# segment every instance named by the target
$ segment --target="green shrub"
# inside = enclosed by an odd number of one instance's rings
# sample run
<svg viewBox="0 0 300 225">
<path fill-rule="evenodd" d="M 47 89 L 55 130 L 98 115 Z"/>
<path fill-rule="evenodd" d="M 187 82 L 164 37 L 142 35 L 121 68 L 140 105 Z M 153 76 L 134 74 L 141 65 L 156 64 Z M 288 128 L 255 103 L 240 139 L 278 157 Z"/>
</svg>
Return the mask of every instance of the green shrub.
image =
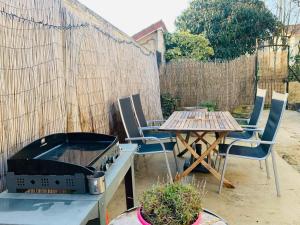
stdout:
<svg viewBox="0 0 300 225">
<path fill-rule="evenodd" d="M 214 102 L 209 101 L 205 101 L 199 104 L 200 107 L 204 107 L 208 109 L 209 112 L 214 111 L 216 111 L 217 107 L 217 104 Z"/>
<path fill-rule="evenodd" d="M 197 60 L 203 60 L 210 59 L 208 58 L 214 54 L 214 53 L 213 49 L 209 46 L 210 44 L 203 34 L 199 34 L 195 35 L 190 33 L 187 31 L 180 31 L 182 32 L 169 33 L 165 33 L 164 37 L 166 45 L 166 50 L 165 57 L 167 62 L 174 59 L 183 58 L 189 58 Z"/>
<path fill-rule="evenodd" d="M 180 98 L 173 97 L 171 94 L 167 93 L 161 95 L 161 105 L 163 116 L 164 118 L 168 118 L 175 110 L 176 108 L 177 102 L 179 99 Z"/>
<path fill-rule="evenodd" d="M 295 63 L 291 66 L 289 67 L 289 71 L 288 80 L 291 81 L 299 81 L 300 83 L 300 55 L 296 55 L 294 58 Z"/>
<path fill-rule="evenodd" d="M 196 187 L 190 184 L 185 185 L 180 183 L 175 183 L 173 184 L 159 184 L 154 186 L 150 189 L 144 192 L 140 200 L 141 201 L 142 213 L 144 219 L 153 225 L 190 225 L 194 223 L 198 217 L 199 214 L 202 210 L 201 203 L 203 197 L 203 193 L 201 194 Z"/>
</svg>

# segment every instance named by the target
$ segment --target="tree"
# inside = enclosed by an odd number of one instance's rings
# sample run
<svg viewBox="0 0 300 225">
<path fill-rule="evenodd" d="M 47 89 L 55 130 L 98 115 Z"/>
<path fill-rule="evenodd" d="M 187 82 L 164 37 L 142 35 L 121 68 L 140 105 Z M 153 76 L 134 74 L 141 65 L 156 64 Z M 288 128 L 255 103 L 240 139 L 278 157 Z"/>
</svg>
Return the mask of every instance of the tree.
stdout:
<svg viewBox="0 0 300 225">
<path fill-rule="evenodd" d="M 196 35 L 191 34 L 186 31 L 182 31 L 184 32 L 166 33 L 165 35 L 166 51 L 165 55 L 166 61 L 169 61 L 173 59 L 185 57 L 186 58 L 192 58 L 198 60 L 203 60 L 207 59 L 214 54 L 212 47 L 209 46 L 209 42 L 202 34 Z"/>
<path fill-rule="evenodd" d="M 279 24 L 276 18 L 271 11 L 266 8 L 264 2 L 257 0 L 192 0 L 188 9 L 187 9 L 176 19 L 176 26 L 179 31 L 189 31 L 193 34 L 199 34 L 204 33 L 210 42 L 214 50 L 215 58 L 226 59 L 232 59 L 247 53 L 251 54 L 255 51 L 257 40 L 267 40 L 276 32 Z"/>
<path fill-rule="evenodd" d="M 298 30 L 298 26 L 300 19 L 300 0 L 267 0 L 266 2 L 267 6 L 271 9 L 276 16 L 280 22 L 281 26 L 279 28 L 277 33 L 274 37 L 272 42 L 276 45 L 287 45 L 287 43 L 290 47 L 290 56 L 294 57 L 297 53 L 297 51 L 292 50 L 296 49 L 297 43 L 294 43 L 294 46 L 291 46 L 291 44 L 290 40 Z M 295 60 L 290 60 L 290 63 L 293 64 Z"/>
</svg>

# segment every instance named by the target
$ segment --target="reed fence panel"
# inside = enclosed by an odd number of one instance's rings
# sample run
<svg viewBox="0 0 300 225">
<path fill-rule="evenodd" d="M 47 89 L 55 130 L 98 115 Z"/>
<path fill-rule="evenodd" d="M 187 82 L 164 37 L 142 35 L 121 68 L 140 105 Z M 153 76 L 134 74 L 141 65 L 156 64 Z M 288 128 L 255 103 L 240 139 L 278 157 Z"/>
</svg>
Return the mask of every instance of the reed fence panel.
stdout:
<svg viewBox="0 0 300 225">
<path fill-rule="evenodd" d="M 281 47 L 273 48 L 277 47 L 264 47 L 263 49 L 259 50 L 257 55 L 258 57 L 258 87 L 265 89 L 267 89 L 267 93 L 265 103 L 270 106 L 272 97 L 272 92 L 275 91 L 281 93 L 286 93 L 286 84 L 284 81 L 288 75 L 288 50 Z"/>
<path fill-rule="evenodd" d="M 5 176 L 7 169 L 6 159 L 25 145 L 40 137 L 53 133 L 82 131 L 108 133 L 115 133 L 120 130 L 118 108 L 116 104 L 117 98 L 135 93 L 141 93 L 143 105 L 147 118 L 152 119 L 161 117 L 160 101 L 159 76 L 155 55 L 142 48 L 129 37 L 103 19 L 86 8 L 75 0 L 0 0 L 0 7 L 0 133 L 0 191 L 5 188 Z"/>
<path fill-rule="evenodd" d="M 162 93 L 170 93 L 172 96 L 180 97 L 180 106 L 195 106 L 201 103 L 209 101 L 217 103 L 218 110 L 231 110 L 240 105 L 245 105 L 253 103 L 255 87 L 255 56 L 243 56 L 233 61 L 217 62 L 203 62 L 187 59 L 172 61 L 168 63 L 160 68 L 160 84 Z"/>
</svg>

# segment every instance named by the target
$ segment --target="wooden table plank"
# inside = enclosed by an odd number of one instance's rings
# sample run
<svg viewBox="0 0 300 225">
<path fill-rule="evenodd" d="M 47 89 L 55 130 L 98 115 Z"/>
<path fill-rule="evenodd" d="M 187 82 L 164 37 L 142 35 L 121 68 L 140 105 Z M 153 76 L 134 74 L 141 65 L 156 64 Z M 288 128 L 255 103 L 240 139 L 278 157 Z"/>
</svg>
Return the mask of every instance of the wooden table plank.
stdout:
<svg viewBox="0 0 300 225">
<path fill-rule="evenodd" d="M 169 118 L 158 130 L 171 131 L 200 131 L 223 132 L 228 131 L 226 132 L 237 131 L 243 131 L 242 127 L 236 122 L 229 112 L 203 112 L 181 111 L 175 111 Z"/>
<path fill-rule="evenodd" d="M 235 129 L 235 127 L 233 126 L 228 118 L 227 114 L 224 112 L 222 112 L 222 115 L 224 124 L 227 124 L 224 126 L 226 126 L 231 129 Z"/>
<path fill-rule="evenodd" d="M 243 129 L 242 128 L 238 123 L 229 112 L 226 112 L 227 116 L 227 117 L 230 121 L 231 123 L 235 128 L 236 129 L 242 131 Z"/>
</svg>

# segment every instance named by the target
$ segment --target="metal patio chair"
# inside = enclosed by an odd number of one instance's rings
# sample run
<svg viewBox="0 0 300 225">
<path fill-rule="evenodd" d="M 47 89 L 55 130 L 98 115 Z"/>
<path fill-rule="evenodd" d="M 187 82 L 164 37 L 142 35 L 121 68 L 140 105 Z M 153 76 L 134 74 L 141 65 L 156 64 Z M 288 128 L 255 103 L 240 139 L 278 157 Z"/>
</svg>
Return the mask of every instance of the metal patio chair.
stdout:
<svg viewBox="0 0 300 225">
<path fill-rule="evenodd" d="M 260 161 L 265 160 L 271 155 L 272 159 L 273 168 L 274 172 L 277 195 L 280 196 L 280 190 L 277 169 L 274 151 L 273 147 L 277 133 L 279 127 L 281 122 L 282 116 L 286 106 L 288 94 L 281 94 L 273 92 L 270 111 L 266 126 L 262 135 L 261 139 L 256 140 L 254 139 L 238 139 L 234 140 L 231 144 L 219 144 L 219 154 L 225 157 L 219 190 L 219 194 L 221 191 L 225 174 L 229 156 L 233 156 L 246 159 L 258 160 Z M 235 145 L 238 142 L 242 142 L 250 144 L 256 144 L 256 146 L 254 147 Z M 268 165 L 266 160 L 266 168 L 268 178 L 270 178 Z"/>
<path fill-rule="evenodd" d="M 180 154 L 180 149 L 177 141 L 176 134 L 167 132 L 159 131 L 158 130 L 160 126 L 151 126 L 151 124 L 156 123 L 162 123 L 166 121 L 164 120 L 146 120 L 142 106 L 140 95 L 141 94 L 135 94 L 131 96 L 132 104 L 135 115 L 137 119 L 138 125 L 142 136 L 149 137 L 156 137 L 162 140 L 163 142 L 166 141 L 176 142 L 177 149 L 179 154 L 178 155 Z"/>
<path fill-rule="evenodd" d="M 156 137 L 160 139 L 165 139 L 171 141 L 176 141 L 176 135 L 175 135 L 171 133 L 158 131 L 158 130 L 160 126 L 154 126 L 150 124 L 157 123 L 162 123 L 166 121 L 164 120 L 146 120 L 142 106 L 140 95 L 141 94 L 135 94 L 131 96 L 131 97 L 133 109 L 136 117 L 139 128 L 144 137 L 152 136 Z"/>
<path fill-rule="evenodd" d="M 224 144 L 226 140 L 227 139 L 249 139 L 256 138 L 258 137 L 258 133 L 263 131 L 263 129 L 258 128 L 258 124 L 262 115 L 262 114 L 264 107 L 265 99 L 267 90 L 265 89 L 259 89 L 258 87 L 257 91 L 253 110 L 249 119 L 239 118 L 235 118 L 238 122 L 241 121 L 248 123 L 246 125 L 241 124 L 241 127 L 245 130 L 242 132 L 230 132 L 226 137 L 224 140 Z M 218 164 L 218 159 L 217 161 L 219 155 L 217 155 L 216 162 L 215 161 L 216 166 L 218 165 L 218 171 L 221 163 L 221 158 Z M 259 165 L 262 170 L 262 165 L 260 160 Z"/>
<path fill-rule="evenodd" d="M 154 120 L 146 120 L 142 107 L 141 98 L 140 99 L 140 94 L 135 94 L 131 96 L 131 99 L 132 101 L 135 114 L 137 116 L 137 120 L 140 127 L 145 127 L 152 126 L 149 124 L 158 123 L 162 123 L 166 121 L 162 119 Z"/>
<path fill-rule="evenodd" d="M 257 133 L 258 132 L 263 130 L 257 129 L 264 107 L 264 105 L 266 94 L 266 90 L 264 89 L 259 89 L 258 87 L 254 105 L 254 106 L 253 110 L 249 119 L 235 118 L 238 122 L 243 121 L 247 123 L 246 125 L 241 125 L 245 131 L 241 132 L 230 132 L 228 136 L 225 138 L 236 139 L 249 139 L 254 137 Z"/>
<path fill-rule="evenodd" d="M 178 167 L 177 160 L 176 156 L 173 150 L 176 142 L 164 142 L 160 139 L 156 137 L 150 136 L 144 137 L 141 133 L 138 126 L 131 103 L 131 99 L 132 98 L 128 97 L 118 99 L 118 103 L 121 116 L 123 125 L 127 136 L 126 141 L 129 141 L 130 143 L 134 143 L 138 144 L 138 149 L 136 153 L 138 155 L 142 155 L 162 153 L 164 154 L 170 180 L 172 180 L 172 175 L 167 155 L 168 152 L 172 152 L 174 156 L 175 164 L 178 172 Z"/>
</svg>

